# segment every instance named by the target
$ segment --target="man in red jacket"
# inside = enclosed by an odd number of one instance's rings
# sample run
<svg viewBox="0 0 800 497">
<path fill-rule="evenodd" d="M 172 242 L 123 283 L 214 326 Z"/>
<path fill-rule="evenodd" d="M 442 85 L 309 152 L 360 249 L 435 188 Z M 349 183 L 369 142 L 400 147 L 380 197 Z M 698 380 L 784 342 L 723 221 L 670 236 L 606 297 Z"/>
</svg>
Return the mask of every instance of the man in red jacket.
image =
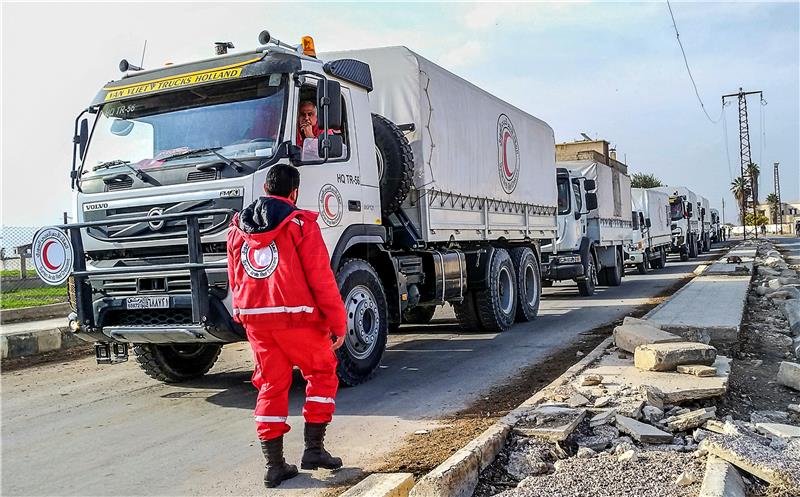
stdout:
<svg viewBox="0 0 800 497">
<path fill-rule="evenodd" d="M 259 390 L 255 412 L 257 431 L 267 463 L 264 480 L 266 487 L 273 487 L 298 474 L 296 466 L 287 464 L 283 456 L 283 435 L 291 429 L 286 422 L 288 414 L 288 392 L 291 385 L 293 367 L 298 366 L 307 382 L 305 403 L 303 413 L 306 422 L 304 431 L 305 447 L 301 462 L 302 469 L 336 469 L 342 466 L 342 461 L 325 450 L 323 442 L 327 425 L 332 419 L 338 385 L 336 351 L 343 343 L 347 324 L 344 306 L 330 264 L 329 256 L 316 221 L 317 213 L 298 209 L 295 205 L 300 179 L 298 170 L 292 166 L 279 164 L 272 167 L 267 175 L 265 188 L 268 195 L 260 198 L 233 218 L 229 231 L 227 243 L 229 284 L 233 295 L 234 318 L 244 326 L 255 356 L 255 369 L 251 382 Z"/>
</svg>

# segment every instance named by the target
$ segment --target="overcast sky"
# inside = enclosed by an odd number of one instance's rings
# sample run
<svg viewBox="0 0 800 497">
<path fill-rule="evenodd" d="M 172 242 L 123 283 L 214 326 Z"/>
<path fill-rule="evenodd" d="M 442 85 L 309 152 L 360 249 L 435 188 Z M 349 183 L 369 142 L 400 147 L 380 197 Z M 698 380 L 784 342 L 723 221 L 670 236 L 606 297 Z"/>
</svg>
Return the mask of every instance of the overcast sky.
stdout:
<svg viewBox="0 0 800 497">
<path fill-rule="evenodd" d="M 727 221 L 736 216 L 728 184 L 739 169 L 738 116 L 736 105 L 725 108 L 728 135 L 729 167 L 722 123 L 710 124 L 699 108 L 681 58 L 666 3 L 402 4 L 281 4 L 143 3 L 39 4 L 29 3 L 2 3 L 2 224 L 7 225 L 40 225 L 58 222 L 70 203 L 69 175 L 73 119 L 104 83 L 120 76 L 116 66 L 122 57 L 138 62 L 145 39 L 147 43 L 146 68 L 211 56 L 214 41 L 232 41 L 238 49 L 253 48 L 262 29 L 287 42 L 298 43 L 301 35 L 312 34 L 320 51 L 402 44 L 551 124 L 558 142 L 579 138 L 581 132 L 610 141 L 634 171 L 652 172 L 667 183 L 685 185 L 710 199 L 718 209 L 724 196 Z M 773 191 L 772 163 L 780 160 L 782 195 L 786 200 L 800 200 L 800 4 L 794 3 L 673 3 L 673 9 L 699 90 L 713 119 L 720 114 L 720 95 L 739 90 L 763 90 L 767 106 L 761 107 L 756 97 L 749 101 L 752 156 L 762 169 L 761 198 Z"/>
</svg>

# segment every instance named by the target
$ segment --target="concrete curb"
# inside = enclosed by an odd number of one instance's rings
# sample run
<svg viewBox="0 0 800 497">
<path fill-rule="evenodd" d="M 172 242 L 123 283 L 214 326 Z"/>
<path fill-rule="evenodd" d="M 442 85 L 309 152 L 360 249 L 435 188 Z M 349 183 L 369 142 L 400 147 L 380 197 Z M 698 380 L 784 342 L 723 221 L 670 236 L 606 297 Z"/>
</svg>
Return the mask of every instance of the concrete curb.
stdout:
<svg viewBox="0 0 800 497">
<path fill-rule="evenodd" d="M 47 352 L 67 349 L 82 344 L 87 343 L 75 337 L 66 326 L 49 329 L 37 330 L 25 333 L 18 333 L 7 335 L 0 335 L 0 346 L 3 360 L 16 358 L 26 356 L 33 356 Z"/>
<path fill-rule="evenodd" d="M 574 379 L 591 364 L 600 358 L 613 341 L 613 335 L 607 338 L 588 354 L 554 380 L 495 423 L 480 435 L 420 479 L 409 493 L 409 497 L 470 497 L 476 487 L 480 473 L 492 463 L 504 445 L 506 440 L 514 425 L 524 414 L 543 400 L 554 389 Z M 655 313 L 688 285 L 684 285 L 681 289 L 644 315 L 643 320 Z M 709 265 L 701 265 L 693 271 L 695 275 L 701 275 Z"/>
<path fill-rule="evenodd" d="M 31 321 L 49 319 L 49 318 L 66 317 L 71 311 L 68 303 L 58 303 L 39 306 L 0 310 L 0 324 L 22 321 Z"/>
<path fill-rule="evenodd" d="M 414 483 L 413 474 L 409 473 L 376 473 L 370 475 L 366 478 L 345 492 L 339 497 L 407 497 Z"/>
</svg>

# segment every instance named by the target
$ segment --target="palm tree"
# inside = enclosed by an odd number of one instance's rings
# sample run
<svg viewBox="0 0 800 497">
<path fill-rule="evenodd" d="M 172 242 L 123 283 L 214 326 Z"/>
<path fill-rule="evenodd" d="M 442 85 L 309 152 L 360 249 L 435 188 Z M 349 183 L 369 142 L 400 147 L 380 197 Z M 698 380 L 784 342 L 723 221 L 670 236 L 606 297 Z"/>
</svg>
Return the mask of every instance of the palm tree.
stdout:
<svg viewBox="0 0 800 497">
<path fill-rule="evenodd" d="M 780 209 L 778 198 L 776 193 L 771 193 L 766 197 L 766 201 L 770 206 L 772 220 L 772 224 L 777 224 L 778 212 L 779 207 Z"/>
<path fill-rule="evenodd" d="M 749 178 L 752 191 L 754 205 L 758 205 L 758 183 L 760 172 L 759 166 L 754 163 L 749 163 L 745 169 L 745 176 Z"/>
<path fill-rule="evenodd" d="M 744 225 L 744 214 L 742 205 L 749 192 L 749 186 L 747 180 L 741 176 L 734 179 L 731 183 L 731 191 L 735 199 L 736 199 L 739 212 L 739 217 Z"/>
</svg>

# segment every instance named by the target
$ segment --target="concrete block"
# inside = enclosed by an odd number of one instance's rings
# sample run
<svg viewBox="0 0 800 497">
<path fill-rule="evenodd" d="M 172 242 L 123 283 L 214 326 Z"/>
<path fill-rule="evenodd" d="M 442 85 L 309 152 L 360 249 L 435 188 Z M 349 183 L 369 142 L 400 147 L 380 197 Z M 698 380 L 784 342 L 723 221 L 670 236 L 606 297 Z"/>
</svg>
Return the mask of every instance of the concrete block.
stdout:
<svg viewBox="0 0 800 497">
<path fill-rule="evenodd" d="M 746 497 L 746 492 L 745 485 L 740 475 L 734 466 L 724 460 L 712 455 L 707 458 L 704 478 L 702 484 L 698 497 Z"/>
<path fill-rule="evenodd" d="M 672 431 L 685 431 L 702 426 L 707 420 L 716 418 L 716 407 L 709 407 L 696 410 L 683 414 L 675 416 L 672 416 L 666 419 L 667 427 Z"/>
<path fill-rule="evenodd" d="M 522 418 L 514 427 L 514 431 L 519 434 L 526 436 L 533 436 L 552 441 L 563 441 L 574 431 L 577 426 L 584 418 L 586 414 L 586 409 L 579 409 L 542 405 Z"/>
<path fill-rule="evenodd" d="M 637 346 L 634 353 L 634 364 L 637 368 L 648 371 L 674 371 L 678 365 L 694 364 L 711 366 L 716 358 L 716 349 L 708 345 L 692 342 L 675 342 L 673 343 L 661 343 Z"/>
<path fill-rule="evenodd" d="M 585 406 L 589 403 L 589 400 L 584 396 L 580 394 L 576 394 L 566 400 L 567 405 L 573 408 Z"/>
<path fill-rule="evenodd" d="M 507 423 L 498 422 L 493 425 L 419 480 L 409 492 L 409 497 L 468 497 L 472 495 L 477 484 L 479 474 L 484 468 L 488 467 L 502 448 L 511 429 Z"/>
<path fill-rule="evenodd" d="M 637 346 L 657 343 L 680 342 L 682 338 L 674 334 L 663 331 L 658 328 L 645 324 L 624 324 L 614 329 L 614 340 L 617 347 L 623 350 L 633 353 Z"/>
<path fill-rule="evenodd" d="M 673 440 L 673 435 L 658 429 L 652 426 L 624 416 L 617 415 L 615 419 L 617 428 L 622 432 L 626 433 L 636 440 L 643 443 L 671 443 Z"/>
<path fill-rule="evenodd" d="M 599 426 L 605 425 L 614 420 L 616 413 L 616 409 L 612 408 L 608 409 L 605 409 L 601 411 L 594 416 L 589 420 L 589 425 L 593 428 Z"/>
<path fill-rule="evenodd" d="M 800 460 L 785 455 L 780 451 L 770 448 L 751 436 L 743 435 L 733 436 L 718 435 L 711 433 L 701 443 L 699 447 L 751 474 L 777 487 L 775 490 L 782 490 L 791 495 L 800 495 Z"/>
<path fill-rule="evenodd" d="M 698 365 L 679 365 L 676 369 L 678 373 L 689 374 L 700 377 L 710 377 L 716 375 L 716 369 L 710 366 Z"/>
<path fill-rule="evenodd" d="M 800 335 L 800 300 L 791 299 L 783 302 L 780 307 L 789 324 L 789 329 L 793 336 L 797 336 Z"/>
<path fill-rule="evenodd" d="M 370 475 L 341 495 L 341 497 L 407 497 L 414 484 L 413 474 L 409 473 L 376 473 Z"/>
<path fill-rule="evenodd" d="M 650 320 L 641 318 L 637 318 L 630 316 L 624 316 L 622 325 L 642 325 L 654 327 L 660 329 L 658 325 Z"/>
<path fill-rule="evenodd" d="M 795 438 L 800 438 L 800 427 L 792 425 L 779 423 L 756 423 L 756 429 L 760 432 L 766 434 L 772 438 L 776 437 L 784 439 L 788 441 Z"/>
<path fill-rule="evenodd" d="M 41 333 L 38 333 L 36 337 L 37 341 L 37 349 L 38 353 L 42 353 L 60 349 L 62 345 L 62 336 L 60 330 L 56 329 Z"/>
<path fill-rule="evenodd" d="M 800 391 L 800 364 L 786 361 L 782 361 L 779 367 L 777 378 L 778 383 L 780 384 L 794 389 Z"/>
</svg>

